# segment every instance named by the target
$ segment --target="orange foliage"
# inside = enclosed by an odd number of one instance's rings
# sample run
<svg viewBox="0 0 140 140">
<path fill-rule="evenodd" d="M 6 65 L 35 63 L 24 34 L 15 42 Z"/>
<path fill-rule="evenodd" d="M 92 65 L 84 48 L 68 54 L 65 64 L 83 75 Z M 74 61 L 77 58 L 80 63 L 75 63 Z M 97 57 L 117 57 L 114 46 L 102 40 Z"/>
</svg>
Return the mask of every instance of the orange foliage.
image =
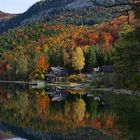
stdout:
<svg viewBox="0 0 140 140">
<path fill-rule="evenodd" d="M 80 46 L 82 50 L 86 50 L 90 47 L 87 45 L 85 46 Z"/>
<path fill-rule="evenodd" d="M 42 35 L 40 37 L 40 43 L 43 44 L 45 43 L 45 37 L 46 36 Z"/>
<path fill-rule="evenodd" d="M 41 114 L 44 114 L 47 107 L 48 107 L 50 100 L 48 96 L 48 95 L 43 96 L 39 95 L 37 95 L 37 104 L 39 108 Z"/>
<path fill-rule="evenodd" d="M 45 113 L 50 101 L 49 97 L 48 96 L 48 95 L 43 96 L 39 95 L 37 95 L 37 104 L 39 108 L 40 117 L 41 117 L 43 121 L 45 117 Z"/>
<path fill-rule="evenodd" d="M 49 65 L 44 55 L 45 54 L 41 54 L 38 59 L 36 63 L 36 67 L 35 65 L 36 69 L 36 71 L 38 71 L 42 73 L 48 70 Z"/>
<path fill-rule="evenodd" d="M 41 48 L 39 44 L 38 43 L 35 49 L 37 52 L 40 52 Z"/>
<path fill-rule="evenodd" d="M 109 43 L 113 42 L 113 40 L 112 35 L 108 32 L 103 32 L 102 37 L 103 35 L 103 39 L 105 42 L 109 42 Z"/>
<path fill-rule="evenodd" d="M 105 114 L 104 124 L 104 128 L 107 129 L 112 129 L 114 126 L 114 118 L 111 116 L 107 114 Z"/>
<path fill-rule="evenodd" d="M 101 120 L 97 118 L 97 119 L 92 122 L 92 127 L 96 129 L 100 129 L 101 127 Z"/>
<path fill-rule="evenodd" d="M 11 94 L 2 87 L 0 87 L 0 92 L 1 90 L 0 95 L 0 101 L 1 103 L 5 103 L 8 102 L 11 96 Z"/>
<path fill-rule="evenodd" d="M 109 50 L 111 45 L 112 42 L 113 44 L 113 39 L 112 35 L 108 32 L 103 32 L 102 37 L 104 42 L 103 47 L 104 50 Z"/>
<path fill-rule="evenodd" d="M 6 71 L 10 69 L 10 65 L 5 62 L 7 61 L 2 61 L 4 60 L 0 61 L 0 75 L 3 75 Z"/>
<path fill-rule="evenodd" d="M 109 42 L 105 42 L 103 45 L 103 48 L 102 48 L 105 52 L 108 51 L 109 51 L 110 47 L 110 43 Z"/>
<path fill-rule="evenodd" d="M 88 38 L 93 41 L 93 42 L 95 46 L 98 42 L 100 38 L 99 39 L 99 34 L 97 33 L 93 33 L 89 32 L 87 35 L 87 39 Z"/>
</svg>

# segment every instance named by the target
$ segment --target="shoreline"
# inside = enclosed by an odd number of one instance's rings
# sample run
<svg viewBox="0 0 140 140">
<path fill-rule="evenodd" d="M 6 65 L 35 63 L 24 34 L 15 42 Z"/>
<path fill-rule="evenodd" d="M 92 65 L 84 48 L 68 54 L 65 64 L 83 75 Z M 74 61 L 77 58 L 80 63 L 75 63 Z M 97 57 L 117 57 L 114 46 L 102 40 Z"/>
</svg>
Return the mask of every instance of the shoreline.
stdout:
<svg viewBox="0 0 140 140">
<path fill-rule="evenodd" d="M 64 84 L 60 83 L 62 84 L 58 83 L 45 83 L 45 81 L 12 81 L 4 80 L 0 80 L 0 83 L 15 84 L 22 84 L 26 85 L 26 84 L 31 86 L 35 86 L 34 88 L 44 87 L 48 85 L 64 86 L 66 87 L 67 86 L 73 87 L 77 87 L 81 88 L 81 86 L 85 87 L 83 86 L 87 85 L 87 82 L 85 85 L 82 83 L 71 83 L 67 84 L 69 83 L 66 84 L 62 83 Z M 135 91 L 127 89 L 116 89 L 112 87 L 108 88 L 92 88 L 88 90 L 93 91 L 104 91 L 113 92 L 115 94 L 119 94 L 132 95 L 136 95 L 140 96 L 140 91 Z"/>
<path fill-rule="evenodd" d="M 0 83 L 15 84 L 30 84 L 28 85 L 37 84 L 35 82 L 29 81 L 12 81 L 4 80 L 0 80 Z"/>
</svg>

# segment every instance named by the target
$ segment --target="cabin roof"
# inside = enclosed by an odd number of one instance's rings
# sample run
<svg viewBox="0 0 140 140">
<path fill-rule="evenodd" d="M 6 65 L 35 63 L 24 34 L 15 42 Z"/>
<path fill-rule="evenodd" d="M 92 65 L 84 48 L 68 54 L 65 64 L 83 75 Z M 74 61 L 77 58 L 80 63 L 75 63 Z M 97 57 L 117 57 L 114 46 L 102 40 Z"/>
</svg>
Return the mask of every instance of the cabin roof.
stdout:
<svg viewBox="0 0 140 140">
<path fill-rule="evenodd" d="M 63 67 L 58 67 L 60 66 L 56 67 L 51 67 L 49 73 L 45 75 L 48 76 L 54 77 L 57 76 L 63 77 L 67 75 L 68 75 L 68 74 L 67 70 Z"/>
<path fill-rule="evenodd" d="M 105 65 L 101 67 L 101 70 L 104 72 L 108 72 L 106 73 L 113 72 L 113 66 L 111 65 Z"/>
<path fill-rule="evenodd" d="M 52 77 L 56 77 L 55 74 L 51 73 L 48 73 L 44 76 Z"/>
</svg>

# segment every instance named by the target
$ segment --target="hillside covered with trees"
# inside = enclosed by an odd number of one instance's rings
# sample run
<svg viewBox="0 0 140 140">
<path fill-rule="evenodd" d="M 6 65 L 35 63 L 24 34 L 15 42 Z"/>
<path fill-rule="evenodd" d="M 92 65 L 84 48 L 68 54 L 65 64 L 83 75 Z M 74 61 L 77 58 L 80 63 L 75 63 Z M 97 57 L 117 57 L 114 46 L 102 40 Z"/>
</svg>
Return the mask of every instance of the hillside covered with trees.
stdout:
<svg viewBox="0 0 140 140">
<path fill-rule="evenodd" d="M 113 45 L 115 41 L 119 36 L 120 32 L 124 32 L 121 30 L 127 30 L 135 27 L 132 25 L 128 25 L 127 21 L 127 17 L 124 16 L 113 20 L 109 22 L 94 26 L 79 26 L 67 24 L 62 24 L 38 23 L 34 24 L 23 27 L 17 28 L 1 35 L 0 38 L 0 43 L 1 65 L 5 65 L 1 71 L 1 74 L 6 73 L 11 75 L 15 75 L 28 78 L 33 76 L 37 72 L 42 73 L 48 70 L 48 66 L 62 66 L 66 67 L 73 71 L 77 70 L 73 68 L 73 53 L 77 47 L 81 50 L 84 56 L 84 63 L 82 67 L 84 72 L 92 72 L 93 67 L 100 66 L 106 64 L 113 64 L 112 55 L 114 51 Z M 79 56 L 74 56 L 78 59 Z M 39 64 L 40 68 L 37 68 Z"/>
<path fill-rule="evenodd" d="M 24 26 L 19 27 L 10 30 L 0 35 L 0 67 L 1 65 L 0 74 L 2 79 L 16 80 L 17 79 L 44 79 L 43 74 L 47 72 L 50 67 L 55 66 L 60 66 L 64 67 L 68 69 L 70 73 L 77 72 L 91 73 L 93 71 L 93 67 L 96 67 L 104 65 L 115 65 L 116 80 L 117 86 L 122 87 L 130 87 L 131 83 L 136 89 L 140 80 L 139 77 L 139 51 L 139 27 L 139 19 L 139 6 L 132 3 L 128 3 L 127 5 L 134 5 L 131 13 L 128 8 L 129 15 L 120 16 L 107 22 L 105 20 L 103 23 L 90 26 L 86 25 L 82 25 L 78 26 L 73 24 L 68 23 L 56 22 L 41 22 L 31 23 Z M 42 3 L 37 3 L 30 8 L 27 12 L 34 9 L 35 10 L 37 5 L 39 5 Z M 62 3 L 63 6 L 67 6 L 71 3 Z M 99 5 L 101 3 L 95 3 L 99 6 L 103 7 L 105 5 Z M 57 4 L 56 0 L 53 6 Z M 49 4 L 50 8 L 52 6 L 50 2 Z M 115 6 L 121 6 L 119 4 Z M 115 5 L 111 6 L 114 7 Z"/>
</svg>

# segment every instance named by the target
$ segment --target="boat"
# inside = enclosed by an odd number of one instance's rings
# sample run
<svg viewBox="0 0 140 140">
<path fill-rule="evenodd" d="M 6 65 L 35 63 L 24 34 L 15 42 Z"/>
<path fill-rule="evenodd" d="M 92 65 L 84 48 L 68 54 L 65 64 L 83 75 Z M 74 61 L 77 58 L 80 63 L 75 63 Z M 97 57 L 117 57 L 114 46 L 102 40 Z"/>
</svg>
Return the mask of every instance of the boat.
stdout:
<svg viewBox="0 0 140 140">
<path fill-rule="evenodd" d="M 56 91 L 64 91 L 68 89 L 67 87 L 63 87 L 57 86 L 56 89 Z"/>
<path fill-rule="evenodd" d="M 59 93 L 61 94 L 56 94 L 52 99 L 52 101 L 61 101 L 65 100 L 68 95 L 69 94 Z"/>
<path fill-rule="evenodd" d="M 52 97 L 56 95 L 56 92 L 47 92 L 45 93 Z"/>
<path fill-rule="evenodd" d="M 94 95 L 92 94 L 87 94 L 87 97 L 94 97 Z"/>
</svg>

